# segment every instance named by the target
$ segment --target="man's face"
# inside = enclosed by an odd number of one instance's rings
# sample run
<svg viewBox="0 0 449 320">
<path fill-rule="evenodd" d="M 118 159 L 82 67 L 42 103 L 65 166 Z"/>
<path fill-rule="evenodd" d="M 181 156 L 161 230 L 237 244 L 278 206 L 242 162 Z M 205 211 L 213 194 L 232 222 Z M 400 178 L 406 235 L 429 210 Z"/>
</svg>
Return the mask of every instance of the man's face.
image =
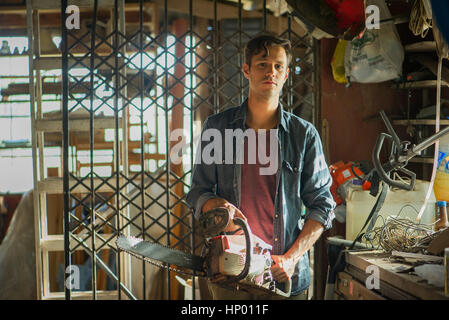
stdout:
<svg viewBox="0 0 449 320">
<path fill-rule="evenodd" d="M 243 64 L 243 71 L 245 76 L 249 81 L 250 91 L 268 97 L 280 96 L 279 95 L 285 82 L 288 77 L 289 71 L 287 64 L 287 56 L 285 50 L 282 46 L 268 46 L 268 52 L 263 51 L 252 57 L 250 67 L 247 63 Z"/>
</svg>

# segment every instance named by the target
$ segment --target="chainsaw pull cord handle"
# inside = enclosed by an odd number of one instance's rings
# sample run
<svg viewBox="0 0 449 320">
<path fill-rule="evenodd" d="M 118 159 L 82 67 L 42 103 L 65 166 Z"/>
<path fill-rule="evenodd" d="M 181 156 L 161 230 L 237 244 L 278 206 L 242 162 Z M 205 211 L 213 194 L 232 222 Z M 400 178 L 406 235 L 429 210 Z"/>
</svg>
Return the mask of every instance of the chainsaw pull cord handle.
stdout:
<svg viewBox="0 0 449 320">
<path fill-rule="evenodd" d="M 246 246 L 245 262 L 243 270 L 241 271 L 239 275 L 230 278 L 224 281 L 224 283 L 236 282 L 241 280 L 245 278 L 248 274 L 249 272 L 252 255 L 253 241 L 252 233 L 250 228 L 247 222 L 240 218 L 238 217 L 233 219 L 234 224 L 235 224 L 241 227 L 244 233 Z"/>
</svg>

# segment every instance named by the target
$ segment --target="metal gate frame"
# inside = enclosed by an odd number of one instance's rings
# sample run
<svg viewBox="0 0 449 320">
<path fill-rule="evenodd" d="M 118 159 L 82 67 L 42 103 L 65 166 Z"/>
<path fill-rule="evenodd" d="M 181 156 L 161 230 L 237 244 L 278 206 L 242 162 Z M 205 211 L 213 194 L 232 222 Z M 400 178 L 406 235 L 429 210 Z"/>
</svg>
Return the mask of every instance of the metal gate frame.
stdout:
<svg viewBox="0 0 449 320">
<path fill-rule="evenodd" d="M 144 7 L 150 3 L 139 0 L 139 30 L 129 35 L 125 30 L 125 5 L 123 0 L 115 0 L 111 12 L 112 30 L 99 33 L 98 0 L 93 1 L 93 17 L 89 32 L 81 35 L 65 27 L 67 0 L 63 0 L 61 8 L 62 52 L 63 167 L 65 268 L 70 268 L 79 249 L 87 253 L 91 270 L 90 289 L 93 299 L 97 299 L 104 288 L 98 288 L 97 278 L 100 270 L 112 281 L 111 290 L 116 290 L 118 299 L 137 299 L 138 294 L 131 289 L 132 275 L 130 258 L 116 249 L 115 239 L 118 234 L 129 234 L 191 252 L 197 252 L 201 243 L 196 238 L 192 212 L 185 202 L 185 192 L 188 188 L 194 156 L 194 136 L 200 129 L 194 120 L 204 121 L 205 117 L 241 103 L 248 88 L 240 69 L 243 60 L 243 45 L 252 36 L 242 27 L 251 21 L 263 31 L 276 31 L 282 23 L 272 23 L 282 20 L 287 29 L 276 33 L 291 40 L 294 54 L 289 80 L 285 85 L 280 101 L 286 109 L 298 114 L 307 109 L 311 110 L 312 118 L 306 119 L 315 124 L 319 123 L 320 96 L 318 43 L 306 33 L 298 34 L 293 26 L 294 19 L 289 13 L 277 18 L 268 12 L 265 1 L 260 17 L 248 21 L 240 0 L 233 6 L 238 15 L 233 19 L 223 20 L 218 11 L 220 6 L 227 5 L 217 1 L 202 1 L 189 0 L 187 19 L 180 15 L 172 21 L 173 1 L 159 1 L 163 15 L 160 32 L 152 34 L 144 29 Z M 89 113 L 89 165 L 87 174 L 79 175 L 71 164 L 74 156 L 71 125 L 78 107 Z M 108 110 L 113 114 L 113 121 L 108 123 L 113 132 L 113 168 L 110 175 L 104 176 L 95 171 L 96 130 L 107 128 L 98 110 Z M 140 172 L 131 172 L 128 164 L 129 116 L 138 113 L 141 143 L 139 149 Z M 175 129 L 183 129 L 188 147 L 182 164 L 175 164 L 170 161 L 170 152 L 174 142 L 169 141 L 169 133 Z M 146 114 L 154 108 L 155 124 L 156 151 L 148 151 L 144 139 Z M 173 299 L 182 298 L 170 272 L 166 272 L 166 298 Z M 213 7 L 213 16 L 208 19 L 199 18 L 194 8 L 200 1 Z M 141 299 L 147 299 L 147 280 L 146 267 L 142 264 L 142 288 Z M 147 75 L 150 66 L 164 70 L 161 74 L 151 73 L 149 81 Z M 150 169 L 147 154 L 157 160 L 157 168 Z M 74 288 L 65 286 L 65 297 L 70 300 Z M 109 96 L 98 94 L 103 86 L 113 91 Z M 155 186 L 163 191 L 155 196 L 148 190 Z M 156 206 L 163 212 L 157 216 L 151 214 Z M 79 67 L 90 70 L 86 75 L 76 71 Z M 224 29 L 223 25 L 234 25 L 234 32 Z M 162 235 L 155 236 L 153 231 L 163 229 Z M 168 36 L 175 36 L 174 44 L 168 42 Z M 109 255 L 106 262 L 103 256 L 106 251 Z M 191 293 L 195 295 L 195 280 Z M 161 152 L 165 159 L 156 158 Z M 103 68 L 111 72 L 100 72 Z"/>
</svg>

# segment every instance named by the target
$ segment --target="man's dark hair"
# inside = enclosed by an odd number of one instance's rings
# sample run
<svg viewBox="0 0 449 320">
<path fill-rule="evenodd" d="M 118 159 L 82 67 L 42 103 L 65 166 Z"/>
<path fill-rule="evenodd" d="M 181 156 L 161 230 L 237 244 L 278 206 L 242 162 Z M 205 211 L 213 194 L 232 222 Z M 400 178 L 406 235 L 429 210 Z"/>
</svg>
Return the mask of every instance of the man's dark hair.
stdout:
<svg viewBox="0 0 449 320">
<path fill-rule="evenodd" d="M 287 66 L 291 63 L 292 55 L 291 42 L 287 39 L 282 38 L 272 34 L 262 34 L 252 39 L 246 44 L 245 49 L 245 63 L 251 66 L 251 61 L 253 56 L 258 54 L 264 50 L 267 55 L 269 46 L 282 46 L 286 52 L 287 58 Z"/>
</svg>

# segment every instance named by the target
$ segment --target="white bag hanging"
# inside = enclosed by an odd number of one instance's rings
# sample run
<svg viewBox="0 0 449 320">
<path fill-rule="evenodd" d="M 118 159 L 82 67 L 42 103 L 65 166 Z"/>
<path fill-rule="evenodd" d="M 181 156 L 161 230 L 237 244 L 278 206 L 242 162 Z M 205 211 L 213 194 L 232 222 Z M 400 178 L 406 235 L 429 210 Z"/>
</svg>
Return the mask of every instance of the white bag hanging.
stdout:
<svg viewBox="0 0 449 320">
<path fill-rule="evenodd" d="M 370 83 L 376 83 L 395 79 L 400 77 L 402 73 L 402 65 L 404 58 L 404 50 L 395 26 L 393 22 L 382 24 L 379 29 L 367 29 L 362 38 L 353 40 L 348 43 L 345 56 L 345 73 L 351 82 Z M 379 9 L 381 20 L 390 19 L 391 15 L 386 5 L 384 0 L 367 0 L 366 5 L 376 5 Z"/>
</svg>

